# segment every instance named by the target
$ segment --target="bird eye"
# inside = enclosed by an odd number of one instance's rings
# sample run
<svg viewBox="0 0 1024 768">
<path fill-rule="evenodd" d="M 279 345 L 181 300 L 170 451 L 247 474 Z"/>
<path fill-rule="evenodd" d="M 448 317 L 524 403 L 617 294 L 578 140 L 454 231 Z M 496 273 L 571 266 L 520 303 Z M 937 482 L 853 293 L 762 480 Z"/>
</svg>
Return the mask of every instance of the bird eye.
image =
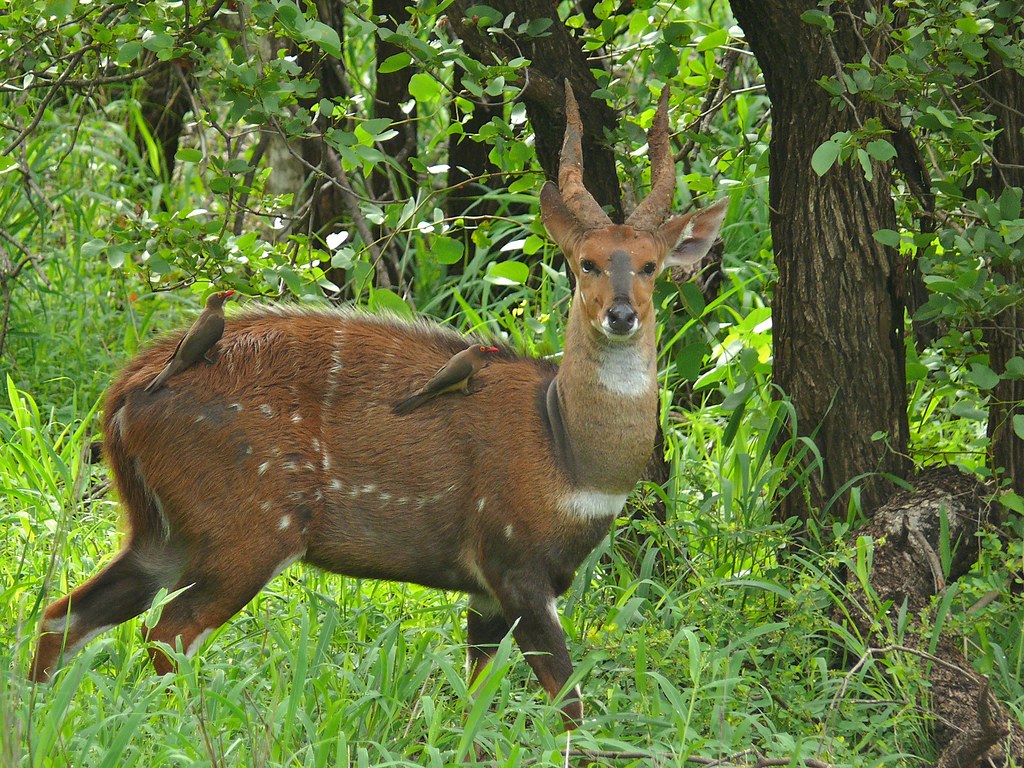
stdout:
<svg viewBox="0 0 1024 768">
<path fill-rule="evenodd" d="M 592 260 L 588 259 L 583 259 L 580 264 L 583 273 L 588 274 L 592 272 L 596 269 L 596 265 Z"/>
<path fill-rule="evenodd" d="M 657 267 L 656 263 L 652 262 L 647 262 L 644 266 L 642 270 L 645 275 L 653 275 L 655 272 Z"/>
</svg>

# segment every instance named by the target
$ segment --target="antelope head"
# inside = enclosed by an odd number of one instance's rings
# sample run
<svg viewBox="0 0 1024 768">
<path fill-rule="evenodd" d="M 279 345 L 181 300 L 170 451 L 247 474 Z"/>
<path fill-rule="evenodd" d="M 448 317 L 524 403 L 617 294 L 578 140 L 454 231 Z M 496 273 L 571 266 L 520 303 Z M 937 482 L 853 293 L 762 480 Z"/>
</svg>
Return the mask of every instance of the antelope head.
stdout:
<svg viewBox="0 0 1024 768">
<path fill-rule="evenodd" d="M 669 90 L 664 88 L 648 136 L 652 183 L 650 192 L 621 226 L 614 223 L 584 186 L 581 142 L 582 126 L 574 93 L 566 80 L 566 126 L 557 185 L 547 181 L 540 194 L 544 226 L 563 252 L 577 280 L 576 296 L 583 305 L 593 331 L 611 341 L 627 341 L 643 330 L 654 327 L 653 289 L 656 276 L 668 266 L 692 265 L 706 254 L 717 235 L 728 204 L 728 198 L 690 214 L 669 217 L 676 181 L 669 140 L 667 106 Z"/>
</svg>

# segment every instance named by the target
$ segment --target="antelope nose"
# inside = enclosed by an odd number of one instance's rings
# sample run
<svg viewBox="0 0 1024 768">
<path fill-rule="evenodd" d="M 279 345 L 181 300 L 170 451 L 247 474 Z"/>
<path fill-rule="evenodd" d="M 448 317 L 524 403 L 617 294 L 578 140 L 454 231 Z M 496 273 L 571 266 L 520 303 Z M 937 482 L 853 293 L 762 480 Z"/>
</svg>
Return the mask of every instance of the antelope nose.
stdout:
<svg viewBox="0 0 1024 768">
<path fill-rule="evenodd" d="M 613 304 L 607 311 L 607 326 L 609 331 L 615 335 L 628 335 L 634 332 L 637 322 L 637 314 L 632 305 L 626 302 L 619 301 Z"/>
</svg>

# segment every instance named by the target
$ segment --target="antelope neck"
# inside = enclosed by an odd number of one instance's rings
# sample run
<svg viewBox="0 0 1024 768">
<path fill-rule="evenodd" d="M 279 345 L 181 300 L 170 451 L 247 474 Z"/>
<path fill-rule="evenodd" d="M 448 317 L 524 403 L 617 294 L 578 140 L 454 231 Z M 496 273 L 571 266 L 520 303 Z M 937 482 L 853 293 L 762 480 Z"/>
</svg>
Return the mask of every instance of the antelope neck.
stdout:
<svg viewBox="0 0 1024 768">
<path fill-rule="evenodd" d="M 657 400 L 654 328 L 650 320 L 629 340 L 619 341 L 606 338 L 580 316 L 569 322 L 562 365 L 547 394 L 548 410 L 557 449 L 567 464 L 578 489 L 617 494 L 628 493 L 639 479 L 652 451 L 656 427 Z M 571 314 L 577 310 L 575 301 Z"/>
</svg>

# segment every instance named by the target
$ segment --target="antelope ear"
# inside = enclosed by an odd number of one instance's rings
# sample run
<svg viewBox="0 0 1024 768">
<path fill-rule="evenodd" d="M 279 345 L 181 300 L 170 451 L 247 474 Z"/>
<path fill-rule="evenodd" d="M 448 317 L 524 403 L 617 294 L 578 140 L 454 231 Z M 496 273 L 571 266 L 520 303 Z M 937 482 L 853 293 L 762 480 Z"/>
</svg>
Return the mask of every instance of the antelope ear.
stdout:
<svg viewBox="0 0 1024 768">
<path fill-rule="evenodd" d="M 543 185 L 540 196 L 542 217 L 545 228 L 550 236 L 558 245 L 565 256 L 566 260 L 575 271 L 572 257 L 583 235 L 584 231 L 579 222 L 566 206 L 556 185 L 549 181 Z"/>
<path fill-rule="evenodd" d="M 659 239 L 666 245 L 668 252 L 662 263 L 662 269 L 672 266 L 692 267 L 705 256 L 717 238 L 729 205 L 729 198 L 724 198 L 711 205 L 685 215 L 671 218 L 660 227 L 657 234 Z"/>
</svg>

